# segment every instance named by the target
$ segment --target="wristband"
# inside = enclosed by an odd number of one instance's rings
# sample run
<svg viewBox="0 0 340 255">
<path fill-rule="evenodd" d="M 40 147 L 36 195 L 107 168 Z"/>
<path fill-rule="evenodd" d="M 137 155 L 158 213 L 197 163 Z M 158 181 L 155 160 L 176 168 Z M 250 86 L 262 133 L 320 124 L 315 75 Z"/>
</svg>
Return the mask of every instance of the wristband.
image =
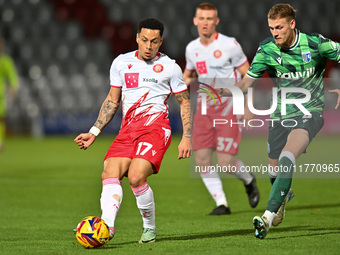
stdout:
<svg viewBox="0 0 340 255">
<path fill-rule="evenodd" d="M 92 126 L 90 130 L 89 129 L 89 133 L 91 133 L 96 136 L 96 137 L 100 134 L 101 130 L 95 126 Z"/>
</svg>

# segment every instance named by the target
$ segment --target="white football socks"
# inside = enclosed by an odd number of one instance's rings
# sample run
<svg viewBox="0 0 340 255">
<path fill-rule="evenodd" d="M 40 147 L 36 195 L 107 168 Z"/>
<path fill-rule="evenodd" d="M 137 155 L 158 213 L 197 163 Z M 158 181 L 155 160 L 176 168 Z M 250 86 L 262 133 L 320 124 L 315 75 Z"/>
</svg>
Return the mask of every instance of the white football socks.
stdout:
<svg viewBox="0 0 340 255">
<path fill-rule="evenodd" d="M 123 191 L 121 185 L 121 181 L 117 178 L 107 178 L 102 181 L 103 185 L 100 201 L 101 206 L 102 214 L 101 218 L 105 221 L 108 226 L 113 228 L 116 217 L 119 210 L 120 205 L 122 201 L 123 195 Z"/>
<path fill-rule="evenodd" d="M 246 185 L 250 184 L 253 179 L 253 177 L 247 170 L 246 172 L 244 168 L 243 170 L 244 164 L 241 160 L 236 160 L 236 165 L 235 163 L 236 168 L 236 172 L 235 174 L 237 178 L 243 181 L 244 185 Z"/>
<path fill-rule="evenodd" d="M 269 223 L 269 227 L 271 227 L 273 220 L 276 214 L 275 212 L 271 212 L 268 210 L 267 209 L 263 215 L 263 216 L 267 218 Z"/>
<path fill-rule="evenodd" d="M 215 201 L 217 206 L 224 205 L 228 207 L 227 199 L 223 190 L 223 187 L 222 182 L 218 173 L 214 171 L 206 173 L 201 173 L 202 180 L 204 183 L 209 192 Z"/>
<path fill-rule="evenodd" d="M 155 230 L 156 229 L 155 220 L 155 206 L 153 192 L 149 185 L 145 181 L 143 184 L 137 187 L 132 187 L 131 185 L 131 188 L 136 198 L 137 206 L 139 209 L 142 216 L 143 222 L 143 228 L 150 228 Z"/>
</svg>

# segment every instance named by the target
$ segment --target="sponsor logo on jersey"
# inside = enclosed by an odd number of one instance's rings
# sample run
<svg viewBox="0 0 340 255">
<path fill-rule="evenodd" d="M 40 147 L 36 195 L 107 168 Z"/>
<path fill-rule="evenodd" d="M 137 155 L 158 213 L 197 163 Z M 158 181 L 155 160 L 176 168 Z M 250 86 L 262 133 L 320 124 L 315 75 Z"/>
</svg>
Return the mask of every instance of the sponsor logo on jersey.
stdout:
<svg viewBox="0 0 340 255">
<path fill-rule="evenodd" d="M 294 80 L 302 78 L 308 78 L 315 74 L 315 67 L 311 67 L 313 68 L 309 68 L 304 71 L 295 72 L 283 73 L 278 70 L 276 70 L 276 76 L 279 78 L 288 79 L 292 79 Z"/>
<path fill-rule="evenodd" d="M 207 71 L 207 69 L 206 62 L 204 61 L 199 61 L 201 62 L 196 62 L 196 68 L 199 74 L 201 75 L 209 73 Z"/>
<path fill-rule="evenodd" d="M 223 55 L 222 54 L 221 50 L 215 50 L 213 55 L 214 55 L 215 58 L 219 58 Z"/>
<path fill-rule="evenodd" d="M 164 69 L 163 65 L 159 64 L 157 64 L 153 66 L 153 71 L 157 73 L 159 73 L 163 71 Z"/>
<path fill-rule="evenodd" d="M 139 73 L 125 73 L 125 79 L 126 87 L 129 88 L 137 88 L 138 86 L 139 77 Z"/>
<path fill-rule="evenodd" d="M 281 66 L 282 62 L 282 58 L 280 57 L 279 57 L 275 59 L 277 60 L 277 61 Z"/>
<path fill-rule="evenodd" d="M 212 69 L 223 69 L 223 66 L 208 66 Z"/>
<path fill-rule="evenodd" d="M 130 68 L 134 65 L 131 64 L 128 64 L 128 69 L 132 69 Z"/>
<path fill-rule="evenodd" d="M 302 58 L 304 62 L 309 63 L 311 60 L 311 54 L 308 50 L 308 52 L 302 52 L 301 55 L 302 53 Z"/>
<path fill-rule="evenodd" d="M 143 78 L 143 82 L 149 82 L 158 83 L 158 80 L 154 78 Z"/>
</svg>

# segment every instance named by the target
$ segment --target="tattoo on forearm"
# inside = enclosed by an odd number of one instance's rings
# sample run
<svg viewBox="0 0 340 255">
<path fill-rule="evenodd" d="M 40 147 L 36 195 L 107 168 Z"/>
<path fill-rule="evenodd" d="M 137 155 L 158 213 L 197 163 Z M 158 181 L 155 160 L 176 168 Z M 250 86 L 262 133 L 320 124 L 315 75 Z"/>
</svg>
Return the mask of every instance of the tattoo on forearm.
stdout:
<svg viewBox="0 0 340 255">
<path fill-rule="evenodd" d="M 183 135 L 186 137 L 191 137 L 192 122 L 191 109 L 190 96 L 188 91 L 184 91 L 175 95 L 180 105 L 181 109 L 181 116 L 183 127 Z"/>
<path fill-rule="evenodd" d="M 183 125 L 183 135 L 189 137 L 191 137 L 192 122 L 191 113 L 191 108 L 190 101 L 188 101 L 183 105 L 181 114 Z"/>
<path fill-rule="evenodd" d="M 102 130 L 112 119 L 116 113 L 119 107 L 119 103 L 114 102 L 110 100 L 105 100 L 103 103 L 98 116 L 95 126 Z"/>
</svg>

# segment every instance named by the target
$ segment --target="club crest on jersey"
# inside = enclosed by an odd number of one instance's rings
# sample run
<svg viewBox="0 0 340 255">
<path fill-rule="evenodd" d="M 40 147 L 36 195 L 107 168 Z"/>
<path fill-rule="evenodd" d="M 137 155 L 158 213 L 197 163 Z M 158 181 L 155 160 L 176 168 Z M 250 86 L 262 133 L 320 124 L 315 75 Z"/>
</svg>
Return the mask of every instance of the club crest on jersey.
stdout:
<svg viewBox="0 0 340 255">
<path fill-rule="evenodd" d="M 214 56 L 215 58 L 219 58 L 223 55 L 222 54 L 221 50 L 215 50 L 214 52 Z"/>
<path fill-rule="evenodd" d="M 157 64 L 153 66 L 153 71 L 157 73 L 159 73 L 163 71 L 164 69 L 163 65 L 159 64 Z"/>
<path fill-rule="evenodd" d="M 302 52 L 302 58 L 304 62 L 309 63 L 311 60 L 311 54 L 308 50 L 308 52 Z"/>
</svg>

